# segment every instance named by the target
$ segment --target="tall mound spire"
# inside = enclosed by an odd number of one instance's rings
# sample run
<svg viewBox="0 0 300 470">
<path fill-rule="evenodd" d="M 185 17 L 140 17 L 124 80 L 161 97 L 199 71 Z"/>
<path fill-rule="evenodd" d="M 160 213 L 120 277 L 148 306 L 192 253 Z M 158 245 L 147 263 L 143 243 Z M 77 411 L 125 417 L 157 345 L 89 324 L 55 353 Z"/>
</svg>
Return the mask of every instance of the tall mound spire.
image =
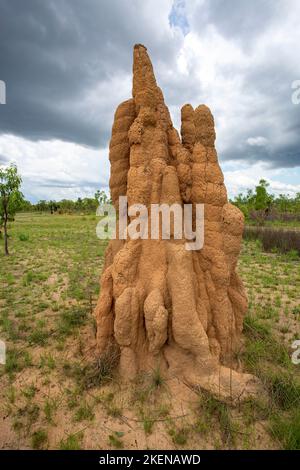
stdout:
<svg viewBox="0 0 300 470">
<path fill-rule="evenodd" d="M 101 291 L 95 313 L 97 321 L 97 350 L 100 357 L 113 345 L 120 351 L 119 372 L 123 378 L 132 379 L 141 372 L 157 367 L 168 377 L 177 377 L 181 380 L 201 387 L 225 398 L 246 396 L 256 391 L 257 383 L 253 376 L 235 371 L 234 354 L 240 344 L 243 320 L 247 307 L 247 300 L 243 286 L 236 269 L 244 223 L 242 213 L 228 202 L 226 190 L 215 147 L 215 133 L 213 115 L 204 104 L 194 109 L 189 103 L 181 109 L 181 138 L 174 128 L 161 91 L 157 85 L 152 65 L 145 46 L 134 45 L 132 98 L 120 104 L 115 114 L 110 145 L 111 176 L 110 186 L 113 203 L 118 210 L 118 196 L 127 196 L 129 205 L 142 202 L 148 209 L 151 204 L 203 204 L 205 217 L 203 249 L 187 252 L 184 239 L 178 240 L 173 236 L 168 240 L 162 239 L 111 240 L 106 251 L 105 265 L 101 280 Z"/>
<path fill-rule="evenodd" d="M 138 99 L 138 95 L 144 92 L 150 91 L 156 92 L 157 86 L 152 64 L 148 55 L 146 47 L 140 44 L 134 45 L 133 64 L 133 85 L 132 94 L 134 99 Z"/>
</svg>

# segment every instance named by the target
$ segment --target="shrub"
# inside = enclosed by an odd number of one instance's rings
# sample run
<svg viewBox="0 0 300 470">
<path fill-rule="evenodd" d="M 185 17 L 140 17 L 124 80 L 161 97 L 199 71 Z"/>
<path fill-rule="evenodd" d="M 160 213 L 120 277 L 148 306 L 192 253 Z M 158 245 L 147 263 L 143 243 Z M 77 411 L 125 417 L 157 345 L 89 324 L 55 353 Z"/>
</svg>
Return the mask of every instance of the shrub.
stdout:
<svg viewBox="0 0 300 470">
<path fill-rule="evenodd" d="M 20 233 L 19 236 L 19 240 L 23 242 L 28 241 L 29 239 L 29 235 L 24 233 Z"/>
<path fill-rule="evenodd" d="M 282 253 L 289 253 L 291 258 L 295 259 L 296 254 L 300 257 L 300 232 L 296 230 L 290 230 L 270 228 L 254 227 L 246 227 L 244 231 L 244 238 L 248 240 L 254 240 L 259 239 L 261 242 L 264 250 L 270 252 L 277 250 Z"/>
<path fill-rule="evenodd" d="M 113 376 L 114 371 L 119 362 L 120 353 L 117 347 L 112 344 L 100 357 L 97 362 L 86 367 L 83 374 L 81 386 L 82 384 L 86 390 L 87 389 L 101 385 L 106 382 L 111 380 Z"/>
<path fill-rule="evenodd" d="M 74 378 L 81 389 L 84 390 L 99 386 L 112 380 L 114 371 L 119 361 L 120 353 L 118 348 L 112 345 L 99 357 L 99 359 L 88 364 L 83 367 L 81 363 L 73 363 L 75 364 L 65 363 L 63 366 L 63 372 L 65 376 Z"/>
</svg>

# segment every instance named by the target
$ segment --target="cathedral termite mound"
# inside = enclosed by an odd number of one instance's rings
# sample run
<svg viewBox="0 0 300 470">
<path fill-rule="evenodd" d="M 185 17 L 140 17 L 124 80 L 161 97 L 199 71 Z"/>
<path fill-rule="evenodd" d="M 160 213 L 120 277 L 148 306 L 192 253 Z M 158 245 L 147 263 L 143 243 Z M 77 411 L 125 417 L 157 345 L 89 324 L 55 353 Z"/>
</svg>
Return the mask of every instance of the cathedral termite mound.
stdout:
<svg viewBox="0 0 300 470">
<path fill-rule="evenodd" d="M 236 370 L 234 362 L 234 354 L 240 346 L 244 316 L 247 309 L 247 299 L 242 282 L 236 271 L 244 223 L 242 212 L 228 202 L 226 190 L 215 147 L 214 119 L 208 107 L 201 105 L 195 109 L 188 103 L 181 109 L 181 137 L 173 126 L 162 92 L 157 84 L 147 50 L 143 45 L 136 45 L 134 49 L 132 98 L 120 104 L 115 113 L 109 153 L 111 168 L 110 187 L 113 204 L 118 211 L 119 196 L 128 196 L 128 205 L 141 203 L 148 207 L 152 204 L 204 204 L 204 245 L 202 249 L 189 251 L 185 246 L 186 239 L 118 239 L 110 241 L 105 256 L 105 263 L 101 281 L 101 291 L 95 312 L 97 323 L 97 353 L 100 357 L 113 346 L 120 351 L 119 372 L 124 379 L 134 379 L 138 373 L 159 367 L 167 377 L 175 377 L 193 386 L 198 386 L 222 397 L 245 397 L 255 392 L 258 385 L 254 377 Z"/>
</svg>

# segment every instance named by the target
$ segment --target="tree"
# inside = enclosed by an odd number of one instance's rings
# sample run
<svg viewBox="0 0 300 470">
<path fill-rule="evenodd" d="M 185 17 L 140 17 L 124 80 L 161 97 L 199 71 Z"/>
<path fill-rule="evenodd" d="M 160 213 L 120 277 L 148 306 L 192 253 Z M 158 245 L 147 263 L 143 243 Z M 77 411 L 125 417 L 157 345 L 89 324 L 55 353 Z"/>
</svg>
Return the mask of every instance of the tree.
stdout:
<svg viewBox="0 0 300 470">
<path fill-rule="evenodd" d="M 49 208 L 51 213 L 52 214 L 58 210 L 59 206 L 56 202 L 57 201 L 50 200 L 47 205 L 48 205 Z"/>
<path fill-rule="evenodd" d="M 75 209 L 79 211 L 83 210 L 82 209 L 82 198 L 78 197 L 77 201 L 75 203 Z"/>
<path fill-rule="evenodd" d="M 43 212 L 48 210 L 48 204 L 46 200 L 40 200 L 35 206 L 37 211 L 41 211 Z"/>
<path fill-rule="evenodd" d="M 254 200 L 254 206 L 256 213 L 256 218 L 259 224 L 260 225 L 264 225 L 265 221 L 269 214 L 272 202 L 274 198 L 271 194 L 269 194 L 267 190 L 269 184 L 265 179 L 261 179 L 255 189 Z"/>
<path fill-rule="evenodd" d="M 104 190 L 97 190 L 95 194 L 95 198 L 100 206 L 100 204 L 103 204 L 109 203 L 111 202 Z"/>
<path fill-rule="evenodd" d="M 269 207 L 271 203 L 272 199 L 271 195 L 268 194 L 267 189 L 269 185 L 269 184 L 266 180 L 262 179 L 261 179 L 258 186 L 256 186 L 255 191 L 255 209 L 258 210 L 267 210 Z"/>
<path fill-rule="evenodd" d="M 0 168 L 0 215 L 1 225 L 3 225 L 4 233 L 4 241 L 5 255 L 9 255 L 8 246 L 8 240 L 7 225 L 9 221 L 13 220 L 14 214 L 21 208 L 24 199 L 22 194 L 19 189 L 22 181 L 21 177 L 18 173 L 17 167 L 13 164 L 8 167 Z"/>
</svg>

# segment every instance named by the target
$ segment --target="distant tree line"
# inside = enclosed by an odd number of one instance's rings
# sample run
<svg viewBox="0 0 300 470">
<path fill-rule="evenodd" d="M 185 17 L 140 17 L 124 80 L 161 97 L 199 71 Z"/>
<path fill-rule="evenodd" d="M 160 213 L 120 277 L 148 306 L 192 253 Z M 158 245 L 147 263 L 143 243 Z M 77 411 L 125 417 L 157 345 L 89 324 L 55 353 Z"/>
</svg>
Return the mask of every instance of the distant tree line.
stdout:
<svg viewBox="0 0 300 470">
<path fill-rule="evenodd" d="M 110 199 L 107 194 L 103 191 L 98 190 L 95 194 L 93 198 L 78 198 L 77 200 L 63 199 L 59 201 L 51 200 L 41 200 L 34 204 L 33 204 L 28 201 L 24 201 L 22 205 L 22 211 L 25 212 L 33 211 L 40 212 L 47 212 L 51 214 L 56 213 L 62 214 L 83 213 L 95 213 L 97 208 L 99 204 L 110 203 Z"/>
<path fill-rule="evenodd" d="M 293 197 L 283 194 L 275 195 L 268 192 L 269 184 L 262 178 L 254 190 L 249 189 L 246 194 L 240 194 L 231 201 L 234 205 L 238 206 L 243 213 L 247 221 L 253 222 L 263 226 L 266 221 L 278 221 L 287 222 L 300 221 L 300 192 Z"/>
<path fill-rule="evenodd" d="M 293 197 L 283 194 L 276 195 L 272 194 L 268 191 L 269 185 L 266 180 L 261 179 L 254 190 L 250 189 L 244 194 L 241 193 L 231 201 L 234 205 L 238 206 L 243 213 L 247 221 L 262 225 L 267 221 L 278 221 L 287 222 L 300 221 L 300 192 Z M 25 212 L 30 211 L 67 214 L 78 213 L 95 213 L 99 204 L 112 202 L 104 190 L 98 190 L 92 198 L 78 198 L 77 200 L 63 199 L 59 201 L 51 200 L 41 200 L 34 204 L 27 201 L 23 201 L 21 210 Z"/>
</svg>

